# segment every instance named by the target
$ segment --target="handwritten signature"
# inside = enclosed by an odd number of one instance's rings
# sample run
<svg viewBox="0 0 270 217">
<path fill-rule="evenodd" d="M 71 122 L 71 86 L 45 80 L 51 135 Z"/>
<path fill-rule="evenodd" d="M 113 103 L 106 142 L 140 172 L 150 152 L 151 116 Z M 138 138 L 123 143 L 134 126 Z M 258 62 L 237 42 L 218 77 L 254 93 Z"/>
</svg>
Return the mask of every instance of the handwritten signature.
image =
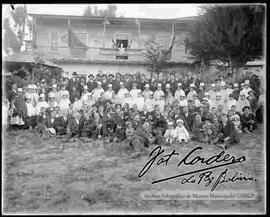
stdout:
<svg viewBox="0 0 270 217">
<path fill-rule="evenodd" d="M 177 178 L 189 176 L 188 178 L 183 178 L 181 184 L 191 183 L 195 183 L 200 184 L 203 180 L 206 184 L 205 185 L 206 187 L 213 182 L 213 185 L 210 191 L 214 191 L 219 184 L 228 182 L 243 181 L 253 180 L 256 181 L 253 177 L 247 177 L 241 176 L 240 172 L 236 172 L 231 178 L 228 178 L 227 169 L 222 172 L 214 182 L 214 178 L 213 174 L 210 170 L 217 168 L 224 167 L 230 165 L 244 162 L 247 158 L 244 156 L 238 158 L 223 151 L 216 155 L 214 155 L 208 158 L 205 158 L 194 154 L 204 148 L 200 147 L 196 147 L 189 152 L 177 165 L 178 167 L 186 165 L 196 165 L 194 164 L 208 165 L 208 167 L 196 170 L 190 171 L 172 176 L 159 179 L 152 182 L 152 184 L 163 182 Z M 150 154 L 151 159 L 147 162 L 139 174 L 139 177 L 143 177 L 153 166 L 154 163 L 159 166 L 160 165 L 168 165 L 169 161 L 174 157 L 179 156 L 179 153 L 174 150 L 168 154 L 162 155 L 165 151 L 161 146 L 157 146 Z M 195 173 L 200 173 L 197 180 L 195 178 Z"/>
</svg>

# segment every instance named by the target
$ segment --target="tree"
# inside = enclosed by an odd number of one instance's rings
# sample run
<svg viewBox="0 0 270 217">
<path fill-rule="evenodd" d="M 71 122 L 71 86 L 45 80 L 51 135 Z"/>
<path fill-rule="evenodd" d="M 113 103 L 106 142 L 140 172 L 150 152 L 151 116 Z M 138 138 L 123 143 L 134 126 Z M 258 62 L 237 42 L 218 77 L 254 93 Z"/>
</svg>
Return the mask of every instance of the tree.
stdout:
<svg viewBox="0 0 270 217">
<path fill-rule="evenodd" d="M 244 65 L 248 62 L 262 57 L 263 53 L 263 45 L 265 26 L 264 28 L 265 16 L 265 9 L 264 5 L 250 5 L 224 6 L 211 5 L 206 7 L 201 7 L 200 20 L 194 23 L 189 26 L 189 37 L 186 42 L 186 45 L 190 51 L 190 53 L 200 60 L 204 62 L 204 64 L 208 64 L 212 61 L 218 60 L 230 66 L 233 77 L 233 80 L 238 80 L 241 73 L 240 73 Z"/>
<path fill-rule="evenodd" d="M 150 66 L 148 70 L 152 73 L 160 73 L 165 66 L 167 61 L 169 61 L 171 57 L 172 50 L 175 40 L 175 35 L 173 35 L 169 46 L 168 48 L 164 48 L 163 45 L 160 44 L 153 40 L 151 40 L 145 43 L 145 51 L 143 55 L 146 60 L 146 61 L 150 63 Z"/>
<path fill-rule="evenodd" d="M 87 6 L 84 11 L 83 15 L 86 16 L 93 16 L 110 17 L 116 17 L 117 7 L 116 5 L 110 4 L 109 4 L 106 9 L 98 9 L 96 5 L 94 8 L 94 9 L 93 13 L 92 10 L 91 6 Z"/>
</svg>

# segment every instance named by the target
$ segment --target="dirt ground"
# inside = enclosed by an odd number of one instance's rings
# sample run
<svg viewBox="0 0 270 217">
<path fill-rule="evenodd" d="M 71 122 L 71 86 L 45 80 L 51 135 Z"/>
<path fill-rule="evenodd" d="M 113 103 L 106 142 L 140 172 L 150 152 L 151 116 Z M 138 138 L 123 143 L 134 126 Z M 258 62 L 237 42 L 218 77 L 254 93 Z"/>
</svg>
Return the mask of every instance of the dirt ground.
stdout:
<svg viewBox="0 0 270 217">
<path fill-rule="evenodd" d="M 191 167 L 176 168 L 176 165 L 180 158 L 174 159 L 166 165 L 153 166 L 144 177 L 139 178 L 138 174 L 149 159 L 149 154 L 155 147 L 151 146 L 148 151 L 136 156 L 127 147 L 127 143 L 107 143 L 100 141 L 96 141 L 84 143 L 80 141 L 72 143 L 63 143 L 57 138 L 41 138 L 34 132 L 23 131 L 6 133 L 2 147 L 4 158 L 4 166 L 3 170 L 4 180 L 4 201 L 3 212 L 8 213 L 112 213 L 208 213 L 231 213 L 235 212 L 248 213 L 263 213 L 265 209 L 264 198 L 265 173 L 264 168 L 264 143 L 263 130 L 259 129 L 254 134 L 245 136 L 239 144 L 225 151 L 237 157 L 246 156 L 246 161 L 240 164 L 227 166 L 231 173 L 239 170 L 243 175 L 256 177 L 256 182 L 248 181 L 220 184 L 216 190 L 254 190 L 260 195 L 254 200 L 143 200 L 141 193 L 145 191 L 156 190 L 171 190 L 179 192 L 186 191 L 211 191 L 202 184 L 182 184 L 176 179 L 151 185 L 154 180 L 178 174 L 181 172 L 190 171 Z M 174 149 L 183 156 L 197 146 L 203 146 L 203 156 L 211 156 L 220 152 L 220 148 L 213 146 L 192 142 L 183 145 L 164 146 L 165 154 Z M 219 168 L 212 170 L 216 175 L 225 169 Z M 193 165 L 192 170 L 200 169 L 202 165 Z"/>
</svg>

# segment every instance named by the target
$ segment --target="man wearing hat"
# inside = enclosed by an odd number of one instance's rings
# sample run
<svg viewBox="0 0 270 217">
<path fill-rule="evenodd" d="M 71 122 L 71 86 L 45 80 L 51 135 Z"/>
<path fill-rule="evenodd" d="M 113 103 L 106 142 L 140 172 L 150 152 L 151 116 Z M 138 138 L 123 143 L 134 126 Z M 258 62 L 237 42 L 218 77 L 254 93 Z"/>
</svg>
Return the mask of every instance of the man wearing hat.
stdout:
<svg viewBox="0 0 270 217">
<path fill-rule="evenodd" d="M 79 87 L 79 83 L 77 79 L 78 75 L 77 77 L 77 72 L 74 71 L 72 74 L 72 78 L 70 79 L 69 80 L 67 85 L 67 89 L 69 92 L 71 97 L 72 94 L 71 94 L 75 86 L 75 89 L 78 89 Z"/>
<path fill-rule="evenodd" d="M 192 82 L 190 85 L 190 90 L 188 94 L 187 95 L 187 100 L 192 99 L 193 99 L 193 95 L 196 94 L 197 94 L 197 93 L 195 89 L 195 86 Z"/>
<path fill-rule="evenodd" d="M 176 91 L 175 92 L 174 99 L 179 101 L 180 97 L 181 96 L 185 96 L 185 93 L 183 89 L 182 88 L 182 83 L 178 83 L 177 86 L 178 86 Z"/>
<path fill-rule="evenodd" d="M 91 93 L 97 86 L 96 82 L 94 80 L 94 75 L 92 74 L 91 73 L 88 77 L 87 85 L 89 93 L 90 92 Z"/>
</svg>

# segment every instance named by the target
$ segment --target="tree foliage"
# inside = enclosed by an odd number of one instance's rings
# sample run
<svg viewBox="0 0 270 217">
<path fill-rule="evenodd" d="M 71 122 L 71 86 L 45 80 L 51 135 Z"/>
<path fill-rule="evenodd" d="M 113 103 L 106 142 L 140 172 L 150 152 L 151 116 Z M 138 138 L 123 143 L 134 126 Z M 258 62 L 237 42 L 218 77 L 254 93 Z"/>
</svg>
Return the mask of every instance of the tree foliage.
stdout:
<svg viewBox="0 0 270 217">
<path fill-rule="evenodd" d="M 263 57 L 263 49 L 264 33 L 265 29 L 264 25 L 265 21 L 265 5 L 247 5 L 225 6 L 209 5 L 211 6 L 202 7 L 200 11 L 201 15 L 198 21 L 189 26 L 189 37 L 186 42 L 186 46 L 190 49 L 190 53 L 199 59 L 207 63 L 213 60 L 218 60 L 234 68 L 241 67 L 245 65 L 249 61 Z"/>
<path fill-rule="evenodd" d="M 109 4 L 106 9 L 98 9 L 96 5 L 92 11 L 92 8 L 89 4 L 85 9 L 83 15 L 86 16 L 90 17 L 93 16 L 110 17 L 116 17 L 117 7 L 116 5 L 110 4 Z"/>
</svg>

